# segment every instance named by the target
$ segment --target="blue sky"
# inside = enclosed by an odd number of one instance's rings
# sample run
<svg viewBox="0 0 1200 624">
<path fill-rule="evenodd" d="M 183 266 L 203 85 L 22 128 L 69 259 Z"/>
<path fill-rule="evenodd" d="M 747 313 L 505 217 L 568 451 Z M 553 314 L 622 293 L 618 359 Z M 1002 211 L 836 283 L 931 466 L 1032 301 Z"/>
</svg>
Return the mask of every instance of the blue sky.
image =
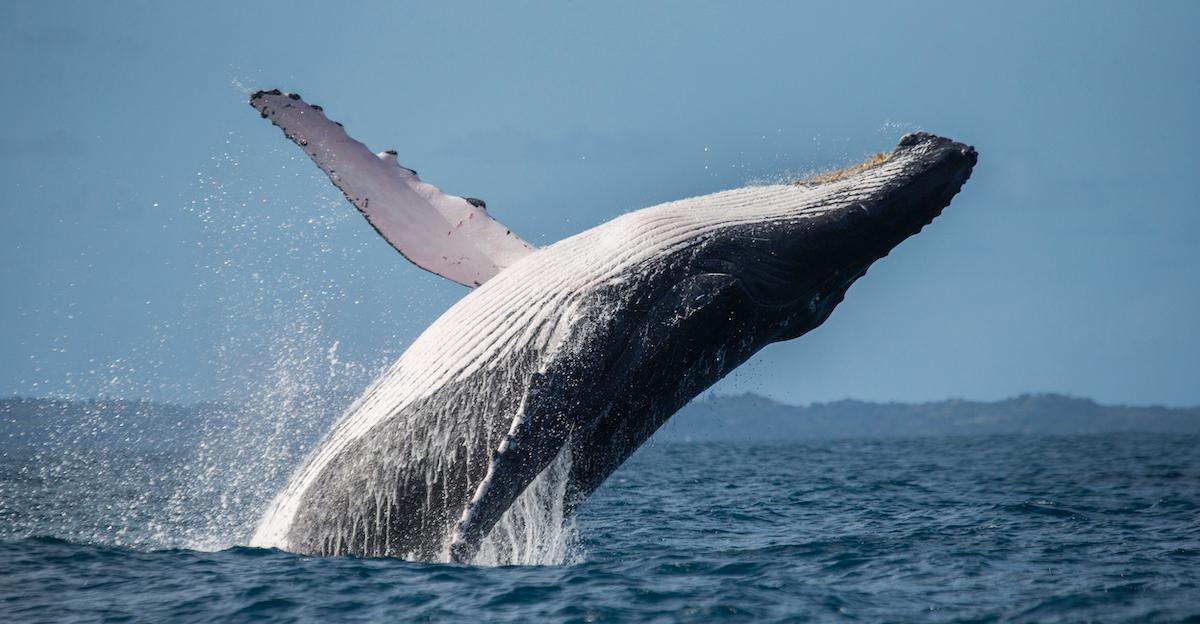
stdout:
<svg viewBox="0 0 1200 624">
<path fill-rule="evenodd" d="M 875 400 L 994 399 L 1031 391 L 1056 391 L 1122 403 L 1200 404 L 1200 175 L 1200 3 L 1010 3 L 666 3 L 440 4 L 358 3 L 346 10 L 324 3 L 7 3 L 0 5 L 0 69 L 5 87 L 0 107 L 0 232 L 0 394 L 139 397 L 184 402 L 271 393 L 353 393 L 466 290 L 408 265 L 375 234 L 305 158 L 244 103 L 247 90 L 276 87 L 300 92 L 376 150 L 397 148 L 402 162 L 451 193 L 485 198 L 493 214 L 534 243 L 546 244 L 644 205 L 850 163 L 918 128 L 976 144 L 982 157 L 972 180 L 944 216 L 872 269 L 823 327 L 798 341 L 772 346 L 717 387 L 720 392 L 758 391 L 793 403 L 855 397 Z"/>
</svg>

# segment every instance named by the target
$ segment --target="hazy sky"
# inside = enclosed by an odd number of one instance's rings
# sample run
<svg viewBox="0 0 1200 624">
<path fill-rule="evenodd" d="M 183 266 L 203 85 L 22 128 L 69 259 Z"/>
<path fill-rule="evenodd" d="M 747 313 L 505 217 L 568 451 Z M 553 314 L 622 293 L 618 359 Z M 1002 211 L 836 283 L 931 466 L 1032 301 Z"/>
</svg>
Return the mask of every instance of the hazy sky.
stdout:
<svg viewBox="0 0 1200 624">
<path fill-rule="evenodd" d="M 352 4 L 347 10 L 330 3 L 6 2 L 0 5 L 1 120 L 0 394 L 118 396 L 189 402 L 254 394 L 355 392 L 375 368 L 389 362 L 466 289 L 412 267 L 375 234 L 305 157 L 244 103 L 248 90 L 276 87 L 300 92 L 375 150 L 398 149 L 401 161 L 450 193 L 486 198 L 491 213 L 533 242 L 545 244 L 645 205 L 854 162 L 918 128 L 977 145 L 981 156 L 972 180 L 939 221 L 872 268 L 824 326 L 800 340 L 772 346 L 716 388 L 721 392 L 759 391 L 794 403 L 850 397 L 879 400 L 993 399 L 1030 391 L 1060 391 L 1109 402 L 1200 404 L 1200 3 L 761 3 Z"/>
</svg>

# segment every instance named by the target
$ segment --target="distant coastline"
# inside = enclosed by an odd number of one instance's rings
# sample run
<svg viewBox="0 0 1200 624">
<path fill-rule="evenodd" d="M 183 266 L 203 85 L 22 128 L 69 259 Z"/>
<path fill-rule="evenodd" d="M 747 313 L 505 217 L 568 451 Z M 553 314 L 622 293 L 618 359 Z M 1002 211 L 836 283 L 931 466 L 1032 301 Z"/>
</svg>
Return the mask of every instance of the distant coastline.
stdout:
<svg viewBox="0 0 1200 624">
<path fill-rule="evenodd" d="M 922 403 L 880 403 L 849 400 L 795 406 L 753 393 L 733 395 L 714 395 L 695 400 L 666 423 L 653 439 L 660 442 L 874 438 L 1013 434 L 1034 435 L 1070 435 L 1126 432 L 1200 434 L 1200 407 L 1187 408 L 1111 406 L 1084 399 L 1055 394 L 1033 394 L 992 402 L 950 400 Z M 120 400 L 78 400 L 12 397 L 0 400 L 0 449 L 33 448 L 47 443 L 165 450 L 194 445 L 215 432 L 239 428 L 247 419 L 233 406 L 209 402 L 188 406 L 142 401 Z M 338 413 L 329 413 L 323 417 L 331 423 Z M 308 430 L 323 431 L 322 425 Z"/>
<path fill-rule="evenodd" d="M 1029 394 L 993 402 L 970 401 L 955 399 L 922 403 L 879 403 L 851 400 L 803 405 L 790 405 L 757 394 L 747 393 L 738 395 L 716 395 L 694 401 L 674 416 L 656 435 L 659 441 L 686 441 L 922 437 L 932 436 L 1021 434 L 1030 435 L 1070 435 L 1127 432 L 1164 433 L 1200 433 L 1200 407 L 1185 408 L 1114 406 L 1099 404 L 1089 399 L 1053 394 Z"/>
</svg>

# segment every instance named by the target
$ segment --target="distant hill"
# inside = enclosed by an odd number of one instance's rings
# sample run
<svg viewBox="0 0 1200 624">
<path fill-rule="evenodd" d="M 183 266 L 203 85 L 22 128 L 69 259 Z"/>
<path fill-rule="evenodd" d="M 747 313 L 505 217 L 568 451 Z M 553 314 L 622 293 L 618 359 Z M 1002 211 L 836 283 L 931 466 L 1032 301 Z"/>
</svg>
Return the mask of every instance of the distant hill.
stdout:
<svg viewBox="0 0 1200 624">
<path fill-rule="evenodd" d="M 1185 408 L 1105 406 L 1090 400 L 1054 394 L 1025 395 L 995 402 L 952 400 L 916 404 L 902 403 L 874 403 L 850 400 L 801 406 L 785 404 L 756 394 L 711 396 L 692 402 L 672 418 L 656 435 L 659 441 L 696 440 L 791 439 L 1011 434 L 1059 435 L 1125 432 L 1200 433 L 1200 408 Z"/>
<path fill-rule="evenodd" d="M 659 441 L 783 440 L 833 438 L 1008 434 L 1055 435 L 1124 432 L 1200 433 L 1200 408 L 1102 406 L 1090 400 L 1051 394 L 1027 395 L 995 402 L 952 400 L 917 404 L 873 403 L 850 400 L 801 406 L 785 404 L 756 394 L 714 396 L 693 402 L 672 418 L 654 437 Z M 185 406 L 140 401 L 102 400 L 77 401 L 52 399 L 9 398 L 0 400 L 0 450 L 36 450 L 59 445 L 156 450 L 187 448 L 225 436 L 260 435 L 261 420 L 222 403 Z M 306 440 L 320 435 L 337 413 L 321 415 L 322 423 L 295 423 Z"/>
</svg>

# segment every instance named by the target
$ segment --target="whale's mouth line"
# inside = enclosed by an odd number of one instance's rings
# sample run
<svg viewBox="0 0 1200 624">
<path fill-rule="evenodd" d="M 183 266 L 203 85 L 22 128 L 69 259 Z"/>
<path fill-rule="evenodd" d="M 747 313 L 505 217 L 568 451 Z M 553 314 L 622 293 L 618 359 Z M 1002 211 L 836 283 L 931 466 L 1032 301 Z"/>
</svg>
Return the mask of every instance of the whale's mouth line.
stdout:
<svg viewBox="0 0 1200 624">
<path fill-rule="evenodd" d="M 752 291 L 739 276 L 733 276 L 746 294 L 755 304 L 763 308 L 780 310 L 804 305 L 813 311 L 832 296 L 836 296 L 838 292 L 843 292 L 859 278 L 865 274 L 871 262 L 867 262 L 860 264 L 856 264 L 835 272 L 806 290 L 801 294 L 783 301 L 766 301 L 755 295 Z"/>
<path fill-rule="evenodd" d="M 737 262 L 726 259 L 710 259 L 705 261 L 703 265 L 706 273 L 714 275 L 723 275 L 732 278 L 742 293 L 757 306 L 767 309 L 784 309 L 800 305 L 807 300 L 807 305 L 815 305 L 828 298 L 827 293 L 833 293 L 839 290 L 843 290 L 867 272 L 867 267 L 879 258 L 872 258 L 861 262 L 857 262 L 835 271 L 830 275 L 806 288 L 798 295 L 778 300 L 772 300 L 762 297 L 758 291 L 762 288 L 755 288 L 744 274 L 745 269 Z"/>
</svg>

